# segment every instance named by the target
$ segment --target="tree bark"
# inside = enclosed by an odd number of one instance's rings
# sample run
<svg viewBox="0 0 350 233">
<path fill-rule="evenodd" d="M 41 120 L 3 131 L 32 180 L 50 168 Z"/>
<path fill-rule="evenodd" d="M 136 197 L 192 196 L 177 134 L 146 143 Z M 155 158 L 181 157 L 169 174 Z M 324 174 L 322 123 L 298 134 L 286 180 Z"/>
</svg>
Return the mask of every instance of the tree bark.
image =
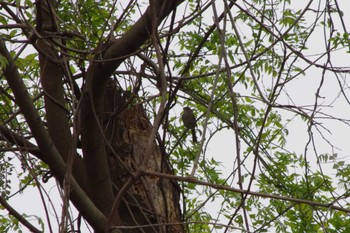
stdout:
<svg viewBox="0 0 350 233">
<path fill-rule="evenodd" d="M 114 189 L 117 194 L 125 188 L 125 184 L 131 179 L 134 179 L 129 188 L 125 191 L 120 204 L 116 208 L 118 217 L 122 225 L 129 226 L 148 225 L 149 227 L 143 228 L 144 232 L 183 232 L 183 226 L 178 223 L 181 222 L 181 215 L 179 203 L 180 189 L 177 183 L 163 178 L 147 176 L 133 177 L 133 175 L 142 165 L 146 151 L 150 151 L 151 155 L 149 160 L 146 165 L 146 170 L 169 174 L 174 174 L 168 162 L 168 156 L 162 153 L 158 144 L 154 140 L 151 150 L 147 150 L 147 145 L 152 130 L 152 126 L 142 106 L 138 104 L 134 104 L 138 97 L 133 96 L 117 87 L 111 79 L 107 86 L 104 105 L 104 123 L 105 135 L 108 140 L 108 144 L 106 147 Z M 130 230 L 124 229 L 123 232 L 138 232 L 140 231 Z M 152 224 L 158 224 L 153 227 Z"/>
<path fill-rule="evenodd" d="M 112 187 L 112 181 L 110 168 L 108 165 L 108 155 L 106 152 L 106 138 L 103 131 L 103 107 L 106 84 L 111 75 L 124 60 L 135 52 L 150 38 L 150 34 L 152 30 L 152 22 L 155 12 L 160 20 L 164 18 L 183 1 L 168 0 L 154 3 L 153 8 L 149 7 L 142 16 L 128 32 L 119 39 L 110 41 L 110 43 L 100 51 L 96 51 L 97 55 L 96 58 L 101 58 L 101 61 L 92 62 L 87 72 L 86 83 L 83 91 L 82 100 L 82 104 L 80 116 L 81 120 L 81 133 L 83 154 L 92 193 L 91 197 L 104 214 L 108 215 L 114 199 L 114 195 Z M 124 223 L 120 219 L 120 215 L 115 215 L 116 219 L 111 220 L 118 225 Z"/>
<path fill-rule="evenodd" d="M 68 65 L 54 42 L 62 42 L 52 36 L 60 32 L 56 24 L 55 0 L 39 0 L 35 2 L 37 9 L 37 31 L 39 38 L 31 40 L 39 51 L 40 76 L 44 94 L 47 125 L 43 124 L 22 80 L 3 42 L 0 45 L 0 51 L 10 63 L 3 72 L 6 77 L 18 104 L 37 142 L 40 152 L 36 156 L 46 162 L 61 185 L 66 181 L 71 185 L 67 194 L 83 217 L 87 219 L 96 232 L 105 232 L 120 228 L 124 232 L 183 232 L 183 226 L 179 224 L 181 217 L 179 202 L 179 188 L 175 182 L 157 177 L 143 176 L 140 172 L 146 150 L 151 152 L 150 160 L 146 164 L 146 169 L 150 171 L 172 174 L 167 155 L 162 153 L 155 139 L 150 151 L 145 149 L 151 135 L 152 127 L 142 106 L 134 103 L 124 91 L 116 88 L 116 83 L 110 81 L 111 75 L 125 59 L 133 54 L 149 39 L 153 27 L 157 27 L 164 18 L 182 2 L 174 0 L 151 1 L 151 5 L 125 35 L 116 40 L 111 40 L 103 50 L 97 50 L 96 60 L 91 62 L 86 74 L 79 115 L 83 157 L 78 157 L 73 138 L 71 122 L 77 119 L 70 119 L 68 113 L 72 113 L 72 109 L 68 109 L 65 97 L 65 84 L 69 77 Z M 123 229 L 122 226 L 134 226 L 131 230 Z M 71 167 L 73 176 L 70 175 Z M 125 185 L 129 181 L 130 186 Z"/>
</svg>

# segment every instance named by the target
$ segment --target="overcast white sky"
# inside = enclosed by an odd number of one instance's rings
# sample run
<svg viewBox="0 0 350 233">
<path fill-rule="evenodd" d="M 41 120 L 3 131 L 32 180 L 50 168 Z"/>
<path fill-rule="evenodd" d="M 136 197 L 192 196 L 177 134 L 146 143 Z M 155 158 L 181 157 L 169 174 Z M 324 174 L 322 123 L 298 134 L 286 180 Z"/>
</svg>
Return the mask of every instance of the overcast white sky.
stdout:
<svg viewBox="0 0 350 233">
<path fill-rule="evenodd" d="M 232 171 L 234 161 L 236 157 L 234 135 L 232 131 L 222 131 L 211 140 L 208 146 L 208 157 L 212 156 L 217 160 L 222 161 L 222 171 L 227 177 Z M 289 84 L 287 90 L 296 105 L 302 105 L 313 104 L 315 99 L 315 92 L 319 85 L 322 70 L 317 68 L 313 68 L 308 70 L 305 76 Z M 340 155 L 338 156 L 349 162 L 350 149 L 349 136 L 349 128 L 338 122 L 326 120 L 322 121 L 326 128 L 330 129 L 331 134 L 325 132 L 325 134 L 339 149 L 333 150 Z M 45 220 L 43 208 L 37 189 L 31 187 L 22 195 L 17 195 L 9 201 L 18 211 L 29 214 L 39 215 Z M 289 134 L 288 140 L 286 148 L 299 154 L 303 154 L 308 137 L 305 124 L 300 118 L 294 120 L 288 124 Z M 321 94 L 324 98 L 325 104 L 331 104 L 334 99 L 339 95 L 339 85 L 333 74 L 327 73 Z M 350 119 L 350 107 L 341 96 L 332 105 L 332 107 L 324 108 L 324 111 L 342 118 Z M 350 66 L 350 56 L 345 50 L 341 50 L 334 55 L 332 62 L 334 66 Z M 323 53 L 324 45 L 322 39 L 322 28 L 318 28 L 319 31 L 312 40 L 314 43 L 308 45 L 311 50 L 310 52 L 317 53 L 321 48 Z M 350 4 L 350 0 L 340 0 L 338 3 L 344 14 L 344 23 L 350 22 L 350 13 L 349 15 Z M 47 185 L 49 192 L 49 196 L 54 200 L 60 200 L 56 186 L 52 178 Z M 317 148 L 319 154 L 332 152 L 332 148 L 328 145 L 316 135 L 315 136 L 320 139 L 317 142 Z M 221 203 L 215 203 L 209 204 L 204 208 L 215 210 Z M 331 169 L 332 164 L 321 164 L 332 176 L 334 174 Z M 284 111 L 279 112 L 289 119 L 294 115 Z M 310 151 L 310 160 L 316 162 L 316 157 Z M 305 5 L 307 1 L 293 1 L 296 5 L 300 4 Z M 280 98 L 279 103 L 288 103 L 288 99 Z M 50 207 L 51 220 L 54 221 L 53 210 Z M 340 77 L 346 81 L 346 74 L 339 74 Z M 55 203 L 59 216 L 61 208 L 57 208 L 60 204 Z M 18 187 L 14 178 L 12 187 Z M 348 87 L 344 90 L 349 94 L 350 94 Z M 5 214 L 7 211 L 0 211 L 0 214 Z M 350 29 L 350 23 L 346 26 Z M 320 1 L 315 1 L 316 5 Z M 53 225 L 58 225 L 54 222 Z"/>
</svg>

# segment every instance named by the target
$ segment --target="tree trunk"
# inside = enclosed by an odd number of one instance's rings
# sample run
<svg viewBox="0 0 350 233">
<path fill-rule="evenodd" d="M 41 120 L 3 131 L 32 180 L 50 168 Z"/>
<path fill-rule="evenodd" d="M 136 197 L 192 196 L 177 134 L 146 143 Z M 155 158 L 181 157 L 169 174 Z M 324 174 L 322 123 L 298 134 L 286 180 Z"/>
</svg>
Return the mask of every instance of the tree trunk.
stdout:
<svg viewBox="0 0 350 233">
<path fill-rule="evenodd" d="M 140 169 L 145 154 L 152 127 L 142 106 L 136 103 L 137 97 L 135 97 L 117 87 L 113 81 L 109 80 L 105 94 L 103 123 L 106 137 L 108 141 L 106 148 L 113 184 L 114 191 L 116 196 L 122 190 L 123 194 L 120 198 L 120 203 L 117 207 L 117 212 L 121 221 L 120 225 L 131 226 L 136 226 L 145 225 L 143 232 L 183 232 L 183 226 L 178 224 L 181 220 L 181 215 L 179 203 L 180 191 L 179 187 L 176 182 L 156 177 L 143 176 L 139 177 L 133 177 L 133 173 Z M 151 158 L 144 169 L 151 171 L 173 174 L 168 162 L 168 156 L 162 152 L 158 143 L 154 140 L 151 151 Z M 128 230 L 124 229 L 123 232 L 142 232 L 141 230 L 132 229 Z M 132 181 L 130 186 L 124 191 L 126 183 Z M 158 224 L 153 227 L 152 224 Z"/>
<path fill-rule="evenodd" d="M 44 93 L 48 132 L 61 157 L 66 163 L 66 169 L 65 174 L 70 174 L 70 170 L 80 186 L 91 200 L 100 212 L 95 214 L 105 216 L 105 220 L 100 219 L 98 223 L 93 221 L 94 213 L 81 212 L 97 232 L 104 232 L 114 226 L 116 230 L 125 225 L 129 228 L 121 228 L 122 232 L 183 232 L 184 228 L 180 223 L 182 219 L 179 203 L 180 189 L 175 181 L 142 175 L 142 170 L 174 174 L 168 162 L 168 156 L 161 149 L 161 145 L 154 140 L 151 149 L 147 148 L 149 139 L 151 135 L 152 127 L 142 106 L 136 103 L 137 97 L 133 97 L 121 89 L 117 88 L 117 84 L 110 77 L 112 73 L 124 60 L 128 56 L 136 51 L 149 38 L 152 27 L 156 27 L 181 1 L 168 0 L 161 3 L 153 1 L 152 6 L 148 8 L 140 20 L 122 37 L 108 42 L 108 46 L 102 49 L 96 49 L 96 57 L 112 61 L 106 62 L 98 62 L 92 61 L 87 71 L 80 101 L 76 108 L 68 109 L 65 97 L 65 84 L 74 82 L 71 78 L 69 72 L 68 56 L 65 60 L 55 42 L 65 44 L 52 35 L 59 34 L 55 11 L 56 0 L 47 1 L 39 0 L 35 2 L 37 7 L 37 30 L 39 34 L 47 37 L 37 38 L 35 43 L 40 53 L 39 57 L 41 72 L 41 77 Z M 82 157 L 78 156 L 76 149 L 78 143 L 73 143 L 77 135 L 72 134 L 73 131 L 81 135 L 81 146 L 83 153 Z M 66 175 L 58 174 L 53 169 L 53 173 L 63 186 Z M 142 159 L 146 157 L 146 150 L 151 154 L 149 161 L 145 164 Z M 72 116 L 77 114 L 72 109 L 79 111 L 79 118 L 69 119 L 69 111 Z M 70 190 L 65 188 L 67 197 L 76 190 Z M 80 212 L 83 205 L 76 205 L 76 198 L 73 202 Z M 72 130 L 71 121 L 76 128 Z M 55 165 L 49 164 L 51 168 Z"/>
</svg>

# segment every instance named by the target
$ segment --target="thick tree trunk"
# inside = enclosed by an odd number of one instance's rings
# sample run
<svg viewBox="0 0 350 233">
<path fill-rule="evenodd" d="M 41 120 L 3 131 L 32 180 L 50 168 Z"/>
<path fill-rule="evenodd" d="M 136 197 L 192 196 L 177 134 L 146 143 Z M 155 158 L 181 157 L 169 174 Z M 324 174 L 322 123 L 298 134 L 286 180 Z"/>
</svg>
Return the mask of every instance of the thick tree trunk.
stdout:
<svg viewBox="0 0 350 233">
<path fill-rule="evenodd" d="M 121 221 L 120 225 L 128 226 L 149 225 L 143 228 L 143 232 L 183 232 L 183 226 L 178 224 L 181 220 L 181 215 L 179 203 L 180 192 L 176 182 L 156 177 L 143 176 L 134 178 L 133 173 L 140 169 L 147 150 L 147 144 L 152 130 L 152 126 L 149 121 L 142 105 L 135 103 L 138 99 L 116 87 L 114 82 L 111 79 L 108 83 L 105 95 L 104 110 L 104 126 L 106 138 L 108 139 L 107 152 L 114 190 L 117 196 L 123 189 L 120 204 L 116 210 Z M 168 162 L 168 156 L 162 153 L 155 139 L 151 151 L 151 158 L 144 169 L 151 171 L 173 174 Z M 124 228 L 123 232 L 142 232 L 136 228 L 128 231 Z M 132 180 L 132 184 L 124 191 L 125 185 Z M 152 224 L 158 224 L 153 227 Z"/>
<path fill-rule="evenodd" d="M 39 56 L 42 83 L 44 92 L 48 132 L 61 156 L 66 163 L 66 167 L 71 168 L 70 161 L 74 161 L 72 172 L 79 184 L 97 208 L 108 219 L 108 224 L 102 219 L 98 224 L 91 219 L 94 214 L 82 212 L 84 217 L 89 216 L 89 222 L 99 232 L 104 232 L 111 227 L 125 226 L 134 227 L 130 229 L 122 229 L 122 232 L 183 232 L 184 227 L 180 223 L 182 219 L 179 203 L 179 188 L 175 182 L 157 177 L 144 176 L 140 173 L 145 169 L 151 171 L 172 174 L 167 155 L 161 152 L 160 148 L 155 139 L 150 150 L 147 145 L 151 135 L 152 127 L 142 106 L 136 103 L 133 99 L 120 89 L 116 88 L 116 84 L 110 78 L 111 74 L 124 60 L 128 56 L 133 53 L 142 46 L 144 42 L 150 38 L 150 33 L 181 1 L 172 0 L 160 1 L 153 1 L 141 18 L 125 35 L 117 40 L 113 40 L 102 50 L 97 50 L 98 57 L 107 62 L 92 61 L 85 77 L 86 82 L 82 90 L 81 105 L 76 107 L 80 111 L 79 120 L 83 157 L 78 157 L 76 152 L 69 118 L 67 113 L 73 109 L 66 109 L 64 89 L 64 78 L 69 79 L 68 64 L 64 66 L 64 60 L 53 42 L 57 39 L 53 37 L 38 38 L 36 42 L 37 47 L 41 52 Z M 58 30 L 55 18 L 55 1 L 36 0 L 38 18 L 37 23 L 37 30 L 40 35 L 54 35 Z M 151 155 L 145 166 L 144 160 L 147 150 Z M 63 185 L 62 174 L 58 175 L 53 171 Z"/>
<path fill-rule="evenodd" d="M 70 124 L 69 113 L 73 109 L 68 109 L 65 98 L 64 87 L 64 76 L 68 81 L 68 63 L 64 64 L 64 59 L 59 54 L 59 48 L 55 47 L 53 41 L 55 40 L 60 43 L 62 43 L 62 41 L 54 36 L 58 31 L 54 14 L 56 2 L 55 0 L 45 1 L 41 0 L 36 2 L 37 10 L 36 30 L 43 37 L 47 36 L 46 39 L 37 38 L 35 43 L 39 51 L 40 78 L 44 93 L 45 108 L 46 116 L 45 114 L 48 132 L 58 151 L 68 166 L 74 166 L 74 169 L 70 169 L 83 188 L 87 191 L 86 178 L 81 158 L 77 156 L 76 152 Z M 72 162 L 67 163 L 69 157 Z"/>
</svg>

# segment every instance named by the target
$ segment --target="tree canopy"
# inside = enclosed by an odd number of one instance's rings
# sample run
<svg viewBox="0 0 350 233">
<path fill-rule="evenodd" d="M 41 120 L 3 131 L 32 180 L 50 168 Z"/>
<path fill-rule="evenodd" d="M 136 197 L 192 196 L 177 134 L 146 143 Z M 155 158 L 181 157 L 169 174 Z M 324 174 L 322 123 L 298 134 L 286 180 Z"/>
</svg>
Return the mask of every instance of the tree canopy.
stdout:
<svg viewBox="0 0 350 233">
<path fill-rule="evenodd" d="M 350 206 L 347 201 L 350 173 L 348 133 L 350 129 L 350 97 L 348 75 L 350 71 L 350 39 L 348 31 L 350 16 L 346 10 L 350 5 L 347 1 L 246 0 L 198 1 L 189 0 L 111 1 L 24 0 L 20 1 L 0 1 L 0 191 L 0 232 L 83 232 L 87 229 L 97 232 L 350 232 Z M 197 123 L 194 131 L 199 143 L 193 142 L 190 129 L 184 127 L 181 116 L 184 107 L 193 109 Z M 31 199 L 32 191 L 40 203 L 36 209 L 16 205 L 15 199 Z M 53 185 L 60 196 L 50 196 Z"/>
</svg>

